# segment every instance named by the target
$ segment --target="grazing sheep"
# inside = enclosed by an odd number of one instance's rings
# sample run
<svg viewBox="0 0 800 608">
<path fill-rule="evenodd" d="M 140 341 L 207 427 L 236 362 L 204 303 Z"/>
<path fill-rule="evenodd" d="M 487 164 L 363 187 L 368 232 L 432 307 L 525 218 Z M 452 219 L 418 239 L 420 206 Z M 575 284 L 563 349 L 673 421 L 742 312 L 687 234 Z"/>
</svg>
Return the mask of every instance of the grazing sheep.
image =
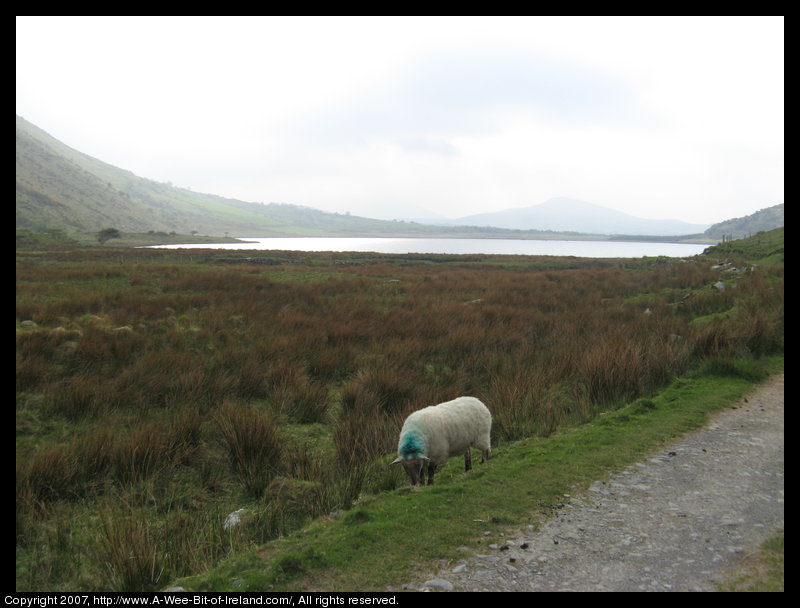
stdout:
<svg viewBox="0 0 800 608">
<path fill-rule="evenodd" d="M 464 453 L 466 472 L 472 469 L 470 449 L 473 447 L 482 451 L 482 463 L 488 461 L 490 450 L 490 433 L 492 420 L 491 413 L 481 401 L 473 397 L 464 396 L 451 401 L 417 410 L 407 417 L 402 428 L 398 444 L 398 458 L 390 464 L 402 464 L 410 478 L 412 485 L 423 485 L 425 481 L 425 469 L 427 464 L 428 478 L 428 485 L 433 485 L 436 468 L 444 464 L 450 456 Z"/>
</svg>

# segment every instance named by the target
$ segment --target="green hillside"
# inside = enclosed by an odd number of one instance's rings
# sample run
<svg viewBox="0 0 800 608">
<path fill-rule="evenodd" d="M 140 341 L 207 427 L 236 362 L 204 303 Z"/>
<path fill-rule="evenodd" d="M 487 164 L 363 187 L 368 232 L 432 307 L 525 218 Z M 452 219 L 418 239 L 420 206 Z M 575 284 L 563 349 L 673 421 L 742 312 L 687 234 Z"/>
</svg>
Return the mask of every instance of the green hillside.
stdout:
<svg viewBox="0 0 800 608">
<path fill-rule="evenodd" d="M 751 237 L 733 240 L 729 240 L 709 248 L 705 252 L 710 256 L 716 256 L 720 258 L 743 258 L 760 264 L 771 263 L 784 264 L 784 226 L 771 230 L 757 233 Z"/>
<path fill-rule="evenodd" d="M 298 205 L 248 202 L 200 193 L 147 179 L 108 164 L 68 147 L 36 126 L 16 116 L 16 228 L 27 231 L 93 234 L 110 226 L 124 233 L 165 233 L 242 236 L 384 236 L 474 237 L 501 236 L 517 238 L 559 238 L 558 233 L 458 226 L 446 227 L 404 222 L 379 220 L 326 212 Z"/>
<path fill-rule="evenodd" d="M 244 236 L 306 236 L 401 233 L 419 235 L 447 232 L 458 233 L 464 229 L 451 229 L 376 220 L 324 212 L 294 205 L 252 203 L 196 192 L 142 178 L 79 152 L 63 144 L 17 115 L 16 122 L 16 227 L 36 231 L 55 229 L 71 232 L 93 232 L 112 226 L 124 232 L 168 232 Z"/>
<path fill-rule="evenodd" d="M 112 225 L 125 232 L 163 231 L 183 233 L 257 235 L 297 233 L 294 222 L 283 213 L 275 213 L 275 206 L 244 202 L 190 191 L 139 177 L 130 172 L 109 165 L 70 148 L 21 118 L 17 116 L 16 145 L 16 227 L 32 230 L 56 228 L 68 231 L 93 232 Z"/>
<path fill-rule="evenodd" d="M 758 211 L 750 215 L 738 218 L 734 218 L 715 224 L 705 231 L 705 235 L 719 241 L 745 238 L 761 232 L 784 227 L 784 204 L 778 204 Z"/>
</svg>

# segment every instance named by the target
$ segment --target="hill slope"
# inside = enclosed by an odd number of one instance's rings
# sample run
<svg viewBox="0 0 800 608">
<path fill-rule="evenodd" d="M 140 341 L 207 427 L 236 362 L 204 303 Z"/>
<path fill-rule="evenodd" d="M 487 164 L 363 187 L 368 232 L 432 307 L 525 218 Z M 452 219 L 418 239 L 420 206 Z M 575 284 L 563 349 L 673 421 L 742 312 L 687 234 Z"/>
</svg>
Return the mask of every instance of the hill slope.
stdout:
<svg viewBox="0 0 800 608">
<path fill-rule="evenodd" d="M 706 236 L 718 240 L 740 239 L 765 231 L 776 229 L 784 226 L 784 204 L 779 204 L 761 210 L 744 217 L 731 219 L 715 224 L 705 231 Z"/>
<path fill-rule="evenodd" d="M 109 165 L 70 148 L 21 118 L 17 116 L 16 143 L 16 193 L 17 227 L 35 229 L 45 227 L 61 228 L 70 231 L 93 231 L 110 226 L 126 231 L 173 231 L 187 233 L 192 231 L 220 233 L 248 228 L 252 225 L 270 229 L 271 224 L 255 210 L 228 208 L 222 198 L 199 194 L 141 178 L 130 172 Z"/>
<path fill-rule="evenodd" d="M 331 213 L 294 205 L 253 203 L 195 192 L 139 177 L 68 147 L 34 125 L 16 116 L 16 227 L 33 230 L 56 228 L 71 232 L 93 232 L 111 226 L 126 232 L 158 231 L 243 236 L 316 236 L 336 234 L 386 234 L 399 231 L 424 234 L 433 228 Z"/>
<path fill-rule="evenodd" d="M 150 210 L 147 206 L 126 194 L 120 186 L 126 176 L 110 167 L 103 167 L 99 161 L 83 156 L 62 144 L 17 116 L 16 141 L 16 227 L 31 228 L 56 227 L 71 231 L 84 229 L 93 230 L 112 225 L 128 230 L 165 229 L 168 224 L 151 215 L 149 221 L 144 221 Z"/>
</svg>

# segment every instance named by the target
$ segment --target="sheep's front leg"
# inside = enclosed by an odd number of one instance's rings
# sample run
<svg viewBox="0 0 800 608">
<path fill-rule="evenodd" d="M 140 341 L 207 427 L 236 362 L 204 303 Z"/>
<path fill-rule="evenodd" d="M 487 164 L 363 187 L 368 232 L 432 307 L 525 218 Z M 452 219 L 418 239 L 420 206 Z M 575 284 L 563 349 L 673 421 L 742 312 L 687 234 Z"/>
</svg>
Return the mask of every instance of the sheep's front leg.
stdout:
<svg viewBox="0 0 800 608">
<path fill-rule="evenodd" d="M 481 463 L 484 463 L 488 461 L 490 452 L 489 450 L 483 450 L 482 453 Z"/>
<path fill-rule="evenodd" d="M 471 471 L 472 469 L 471 451 L 470 448 L 467 448 L 465 454 L 464 458 L 465 464 L 465 471 Z"/>
<path fill-rule="evenodd" d="M 428 480 L 427 485 L 433 485 L 434 481 L 434 474 L 436 469 L 436 465 L 429 461 L 427 465 L 428 469 Z"/>
</svg>

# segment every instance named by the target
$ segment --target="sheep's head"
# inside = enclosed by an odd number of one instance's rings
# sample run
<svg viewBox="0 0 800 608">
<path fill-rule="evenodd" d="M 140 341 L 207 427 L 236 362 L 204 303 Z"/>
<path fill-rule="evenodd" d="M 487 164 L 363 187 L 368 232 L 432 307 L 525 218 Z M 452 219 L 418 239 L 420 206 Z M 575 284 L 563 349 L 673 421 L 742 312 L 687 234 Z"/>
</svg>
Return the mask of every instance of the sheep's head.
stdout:
<svg viewBox="0 0 800 608">
<path fill-rule="evenodd" d="M 412 485 L 419 485 L 424 484 L 424 467 L 429 458 L 425 456 L 410 458 L 401 458 L 399 457 L 392 462 L 391 465 L 398 464 L 402 464 L 410 479 Z"/>
</svg>

